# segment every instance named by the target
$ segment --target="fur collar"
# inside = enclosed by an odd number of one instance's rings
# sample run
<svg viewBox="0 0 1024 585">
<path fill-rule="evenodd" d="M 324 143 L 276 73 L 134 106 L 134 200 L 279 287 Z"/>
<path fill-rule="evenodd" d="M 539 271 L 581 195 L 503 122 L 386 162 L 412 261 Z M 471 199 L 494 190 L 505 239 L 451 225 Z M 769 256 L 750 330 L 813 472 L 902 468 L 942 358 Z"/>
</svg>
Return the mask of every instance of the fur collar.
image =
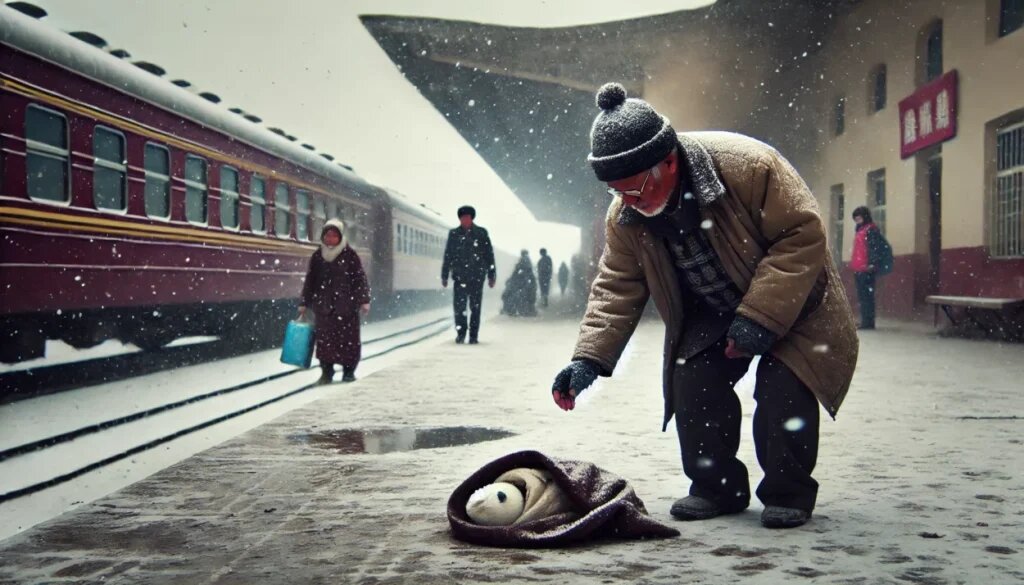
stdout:
<svg viewBox="0 0 1024 585">
<path fill-rule="evenodd" d="M 705 147 L 694 137 L 686 133 L 678 133 L 682 158 L 682 169 L 689 174 L 684 179 L 701 207 L 710 205 L 726 194 L 726 190 L 715 169 L 712 157 Z M 617 221 L 619 225 L 634 225 L 641 224 L 646 218 L 641 214 L 628 206 L 622 205 Z"/>
<path fill-rule="evenodd" d="M 321 233 L 321 237 L 320 252 L 325 261 L 332 262 L 339 256 L 348 245 L 348 241 L 343 222 L 336 219 L 331 219 L 326 222 Z M 341 234 L 341 240 L 339 244 L 335 246 L 328 246 L 322 242 L 323 231 L 329 227 L 333 227 L 339 230 Z"/>
</svg>

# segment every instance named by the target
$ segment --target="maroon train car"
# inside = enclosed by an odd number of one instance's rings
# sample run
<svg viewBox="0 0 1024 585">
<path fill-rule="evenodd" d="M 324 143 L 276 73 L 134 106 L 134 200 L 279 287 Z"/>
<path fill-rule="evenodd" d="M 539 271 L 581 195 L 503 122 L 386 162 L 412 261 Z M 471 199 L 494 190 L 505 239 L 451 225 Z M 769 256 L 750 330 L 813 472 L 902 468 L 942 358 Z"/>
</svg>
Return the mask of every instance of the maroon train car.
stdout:
<svg viewBox="0 0 1024 585">
<path fill-rule="evenodd" d="M 349 169 L 132 64 L 8 8 L 0 8 L 0 314 L 0 361 L 19 361 L 43 356 L 46 339 L 61 339 L 76 347 L 87 347 L 108 339 L 120 339 L 150 350 L 181 336 L 196 334 L 258 336 L 278 333 L 281 322 L 295 311 L 295 299 L 323 222 L 335 216 L 346 223 L 349 240 L 365 263 L 377 299 L 389 306 L 398 295 L 393 282 L 396 266 L 407 258 L 406 231 L 392 212 L 392 195 L 360 178 Z M 444 234 L 446 226 L 438 219 L 419 222 L 431 241 Z M 435 294 L 439 282 L 419 282 L 420 293 Z"/>
</svg>

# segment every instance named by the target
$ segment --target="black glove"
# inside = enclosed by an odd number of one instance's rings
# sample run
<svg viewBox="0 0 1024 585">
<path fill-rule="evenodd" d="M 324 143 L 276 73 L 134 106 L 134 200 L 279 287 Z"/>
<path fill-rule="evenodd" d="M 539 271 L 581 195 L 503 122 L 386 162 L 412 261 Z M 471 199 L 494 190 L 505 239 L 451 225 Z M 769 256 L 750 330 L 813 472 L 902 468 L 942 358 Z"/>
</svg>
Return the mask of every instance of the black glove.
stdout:
<svg viewBox="0 0 1024 585">
<path fill-rule="evenodd" d="M 575 390 L 576 397 L 594 382 L 601 371 L 601 367 L 594 361 L 587 359 L 579 359 L 573 361 L 556 375 L 552 388 L 552 392 L 559 392 L 563 398 L 570 398 L 569 389 Z"/>
<path fill-rule="evenodd" d="M 778 339 L 778 336 L 754 321 L 741 315 L 736 315 L 727 333 L 728 338 L 734 340 L 735 349 L 751 356 L 766 354 Z"/>
</svg>

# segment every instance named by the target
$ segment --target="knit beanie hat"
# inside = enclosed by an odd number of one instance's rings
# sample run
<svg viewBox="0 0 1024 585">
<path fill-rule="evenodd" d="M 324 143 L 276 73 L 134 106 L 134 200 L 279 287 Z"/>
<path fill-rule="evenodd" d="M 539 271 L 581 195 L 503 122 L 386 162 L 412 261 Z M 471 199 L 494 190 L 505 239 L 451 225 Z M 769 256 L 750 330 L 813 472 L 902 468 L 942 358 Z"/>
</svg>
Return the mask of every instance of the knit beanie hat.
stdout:
<svg viewBox="0 0 1024 585">
<path fill-rule="evenodd" d="M 587 158 L 600 181 L 607 182 L 630 177 L 653 167 L 670 154 L 678 144 L 678 139 L 667 118 L 657 113 L 651 105 L 640 99 L 626 97 L 626 90 L 620 83 L 607 83 L 600 88 L 596 97 L 596 103 L 602 110 L 595 119 L 591 131 L 591 151 Z"/>
</svg>

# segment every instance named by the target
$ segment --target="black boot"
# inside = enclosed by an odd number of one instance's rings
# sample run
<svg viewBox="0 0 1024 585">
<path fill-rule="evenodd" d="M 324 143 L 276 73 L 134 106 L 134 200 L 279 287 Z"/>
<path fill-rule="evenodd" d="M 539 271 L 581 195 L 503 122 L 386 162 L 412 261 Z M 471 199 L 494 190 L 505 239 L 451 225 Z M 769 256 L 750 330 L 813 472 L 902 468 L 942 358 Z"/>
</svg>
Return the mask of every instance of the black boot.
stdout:
<svg viewBox="0 0 1024 585">
<path fill-rule="evenodd" d="M 741 512 L 746 508 L 746 506 L 727 509 L 708 499 L 693 495 L 689 495 L 676 501 L 671 508 L 670 512 L 672 516 L 679 520 L 687 521 L 700 520 L 704 520 L 727 514 L 733 514 Z"/>
<path fill-rule="evenodd" d="M 769 505 L 765 507 L 761 517 L 761 522 L 764 527 L 769 528 L 792 528 L 800 526 L 806 523 L 811 518 L 811 512 L 806 510 Z"/>
<path fill-rule="evenodd" d="M 329 363 L 321 363 L 322 374 L 321 378 L 317 382 L 318 385 L 326 385 L 331 383 L 333 378 L 334 369 L 334 365 Z"/>
<path fill-rule="evenodd" d="M 354 374 L 355 368 L 343 367 L 343 373 L 342 382 L 348 383 L 349 382 L 353 382 L 357 379 Z"/>
</svg>

